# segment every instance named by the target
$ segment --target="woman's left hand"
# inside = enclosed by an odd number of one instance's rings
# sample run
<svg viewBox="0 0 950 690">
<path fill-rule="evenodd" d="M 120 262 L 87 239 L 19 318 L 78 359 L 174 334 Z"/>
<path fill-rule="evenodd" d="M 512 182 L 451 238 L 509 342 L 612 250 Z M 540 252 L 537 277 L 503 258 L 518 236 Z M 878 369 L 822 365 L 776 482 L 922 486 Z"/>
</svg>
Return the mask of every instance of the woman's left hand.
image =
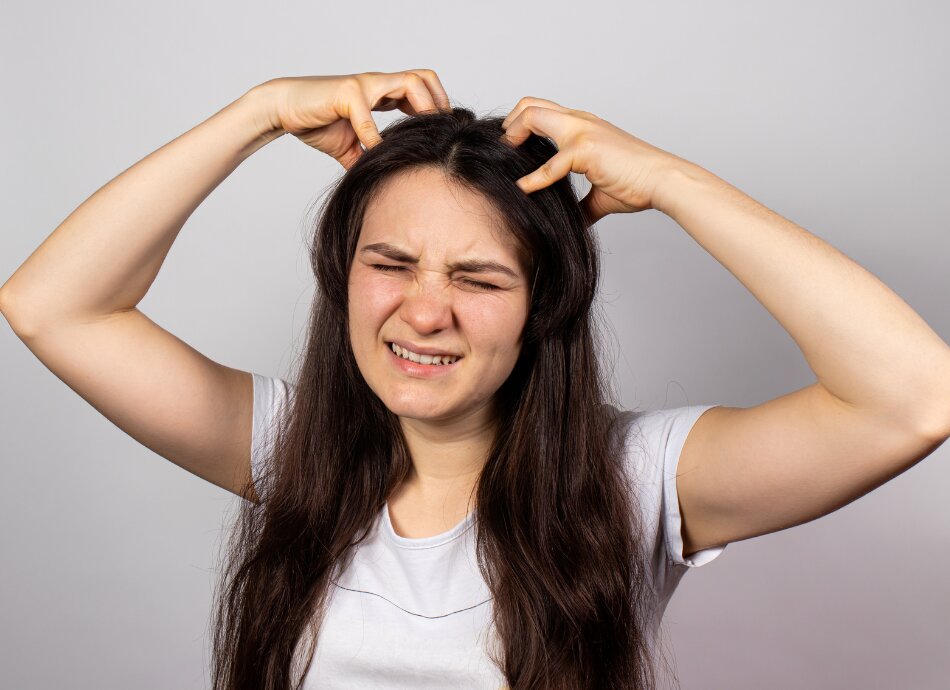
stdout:
<svg viewBox="0 0 950 690">
<path fill-rule="evenodd" d="M 589 112 L 569 109 L 549 100 L 524 96 L 503 121 L 504 136 L 513 146 L 519 146 L 533 133 L 550 138 L 557 144 L 558 152 L 537 170 L 517 181 L 518 186 L 527 193 L 543 188 L 573 172 L 584 174 L 593 187 L 580 203 L 590 226 L 608 214 L 636 212 L 656 208 L 658 186 L 670 170 L 679 165 L 691 165 L 688 161 L 649 144 Z"/>
</svg>

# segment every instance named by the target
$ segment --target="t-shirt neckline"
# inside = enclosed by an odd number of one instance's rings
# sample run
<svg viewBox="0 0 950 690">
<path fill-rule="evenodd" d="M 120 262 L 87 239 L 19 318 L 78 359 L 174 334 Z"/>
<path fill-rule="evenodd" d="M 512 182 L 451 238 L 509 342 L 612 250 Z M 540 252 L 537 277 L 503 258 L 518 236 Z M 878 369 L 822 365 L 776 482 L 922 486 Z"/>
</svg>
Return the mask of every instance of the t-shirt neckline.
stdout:
<svg viewBox="0 0 950 690">
<path fill-rule="evenodd" d="M 394 530 L 389 512 L 388 500 L 384 505 L 382 519 L 383 531 L 392 542 L 401 548 L 414 549 L 420 549 L 437 547 L 452 541 L 463 535 L 474 524 L 474 510 L 469 512 L 464 519 L 449 530 L 442 533 L 420 538 L 411 538 L 398 535 Z"/>
</svg>

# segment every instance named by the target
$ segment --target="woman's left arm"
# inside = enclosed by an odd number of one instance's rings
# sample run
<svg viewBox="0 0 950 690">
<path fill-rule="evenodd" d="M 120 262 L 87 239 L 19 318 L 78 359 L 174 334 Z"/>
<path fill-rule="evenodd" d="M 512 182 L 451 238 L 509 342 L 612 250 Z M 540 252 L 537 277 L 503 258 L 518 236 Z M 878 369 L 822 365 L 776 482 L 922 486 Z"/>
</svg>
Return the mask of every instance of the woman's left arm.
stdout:
<svg viewBox="0 0 950 690">
<path fill-rule="evenodd" d="M 671 217 L 749 290 L 791 335 L 826 393 L 846 405 L 933 439 L 950 437 L 950 348 L 908 304 L 868 271 L 823 240 L 771 210 L 701 166 L 656 147 L 586 111 L 570 109 L 547 99 L 523 97 L 502 123 L 506 140 L 517 147 L 533 133 L 553 138 L 559 150 L 545 165 L 516 182 L 527 193 L 543 188 L 572 171 L 584 174 L 593 186 L 581 203 L 590 224 L 607 215 L 657 209 Z"/>
<path fill-rule="evenodd" d="M 794 339 L 823 388 L 841 401 L 881 419 L 903 422 L 910 431 L 935 439 L 950 437 L 950 348 L 914 310 L 877 277 L 831 245 L 763 205 L 709 171 L 685 161 L 670 167 L 657 183 L 654 207 L 671 217 L 756 297 Z"/>
<path fill-rule="evenodd" d="M 950 349 L 906 303 L 872 274 L 816 236 L 778 215 L 705 169 L 643 141 L 588 112 L 569 109 L 544 99 L 524 98 L 502 123 L 507 143 L 517 146 L 534 133 L 555 139 L 559 151 L 541 167 L 515 182 L 528 194 L 574 171 L 585 175 L 593 187 L 580 204 L 590 224 L 610 213 L 658 209 L 674 219 L 762 303 L 796 341 L 818 382 L 748 408 L 713 406 L 694 422 L 680 452 L 676 479 L 684 557 L 705 548 L 782 530 L 831 513 L 900 474 L 933 452 L 950 436 Z"/>
</svg>

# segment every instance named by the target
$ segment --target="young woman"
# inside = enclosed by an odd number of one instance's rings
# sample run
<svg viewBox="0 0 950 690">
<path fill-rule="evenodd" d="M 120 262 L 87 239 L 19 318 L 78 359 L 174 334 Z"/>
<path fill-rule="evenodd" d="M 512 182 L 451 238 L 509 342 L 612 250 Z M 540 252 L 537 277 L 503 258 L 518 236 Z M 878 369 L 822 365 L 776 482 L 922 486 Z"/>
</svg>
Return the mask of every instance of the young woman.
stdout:
<svg viewBox="0 0 950 690">
<path fill-rule="evenodd" d="M 950 349 L 914 312 L 875 277 L 815 236 L 767 209 L 703 168 L 642 141 L 593 115 L 538 98 L 523 98 L 503 121 L 454 107 L 431 69 L 278 79 L 257 86 L 198 126 L 153 153 L 96 192 L 62 223 L 0 289 L 0 308 L 17 334 L 56 375 L 128 434 L 181 467 L 245 498 L 215 618 L 213 684 L 216 690 L 305 687 L 648 688 L 655 684 L 657 633 L 666 604 L 685 571 L 715 559 L 728 544 L 810 521 L 847 504 L 922 460 L 950 435 Z M 592 224 L 607 214 L 649 210 L 667 213 L 750 290 L 790 333 L 818 378 L 816 383 L 752 408 L 699 405 L 645 412 L 619 409 L 602 372 L 592 311 L 600 273 Z M 216 186 L 257 149 L 287 133 L 332 156 L 346 169 L 323 205 L 310 256 L 318 286 L 304 358 L 293 381 L 219 366 L 160 328 L 137 309 L 185 220 Z M 396 108 L 408 115 L 378 133 L 370 111 Z M 567 172 L 586 175 L 592 191 L 578 202 Z"/>
</svg>

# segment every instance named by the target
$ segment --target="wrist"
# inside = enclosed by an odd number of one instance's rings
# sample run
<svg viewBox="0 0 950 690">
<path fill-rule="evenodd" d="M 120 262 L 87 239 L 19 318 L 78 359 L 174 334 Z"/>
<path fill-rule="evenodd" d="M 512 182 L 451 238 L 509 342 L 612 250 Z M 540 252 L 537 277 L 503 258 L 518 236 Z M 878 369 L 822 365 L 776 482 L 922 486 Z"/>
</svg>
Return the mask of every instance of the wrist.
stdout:
<svg viewBox="0 0 950 690">
<path fill-rule="evenodd" d="M 276 78 L 252 87 L 238 100 L 256 126 L 260 138 L 266 143 L 278 138 L 286 133 L 276 115 L 277 110 L 276 104 L 281 92 L 281 86 Z"/>
<path fill-rule="evenodd" d="M 691 187 L 701 183 L 705 179 L 709 179 L 712 173 L 693 163 L 684 159 L 678 159 L 666 169 L 660 177 L 653 195 L 653 208 L 671 217 L 675 217 L 680 202 L 689 195 Z"/>
</svg>

